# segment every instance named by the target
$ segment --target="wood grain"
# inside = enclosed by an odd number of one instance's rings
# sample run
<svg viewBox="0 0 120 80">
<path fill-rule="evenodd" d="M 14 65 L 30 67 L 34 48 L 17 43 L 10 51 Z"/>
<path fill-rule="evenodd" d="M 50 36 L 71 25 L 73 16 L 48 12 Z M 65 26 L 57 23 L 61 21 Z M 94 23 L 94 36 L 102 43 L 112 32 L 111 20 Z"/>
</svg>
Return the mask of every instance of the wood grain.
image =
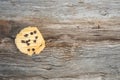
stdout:
<svg viewBox="0 0 120 80">
<path fill-rule="evenodd" d="M 84 80 L 120 80 L 120 11 L 120 0 L 10 0 L 12 1 L 6 0 L 0 0 L 0 80 Z M 23 28 L 30 25 L 31 26 L 37 26 L 43 35 L 45 39 L 46 43 L 46 47 L 41 54 L 30 57 L 19 52 L 14 43 L 14 39 L 17 33 Z"/>
</svg>

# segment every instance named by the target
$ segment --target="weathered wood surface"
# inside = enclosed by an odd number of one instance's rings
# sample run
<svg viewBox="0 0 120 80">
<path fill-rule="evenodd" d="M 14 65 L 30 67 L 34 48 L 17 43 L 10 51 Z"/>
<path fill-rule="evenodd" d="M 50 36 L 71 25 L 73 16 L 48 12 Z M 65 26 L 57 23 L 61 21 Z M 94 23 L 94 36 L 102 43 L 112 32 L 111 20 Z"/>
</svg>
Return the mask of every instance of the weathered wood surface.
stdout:
<svg viewBox="0 0 120 80">
<path fill-rule="evenodd" d="M 0 57 L 0 80 L 120 80 L 120 0 L 0 0 Z M 14 39 L 17 32 L 22 28 L 29 25 L 39 26 L 38 27 L 42 33 L 46 41 L 46 48 L 41 54 L 30 57 L 26 55 L 20 53 L 17 49 L 14 43 Z"/>
</svg>

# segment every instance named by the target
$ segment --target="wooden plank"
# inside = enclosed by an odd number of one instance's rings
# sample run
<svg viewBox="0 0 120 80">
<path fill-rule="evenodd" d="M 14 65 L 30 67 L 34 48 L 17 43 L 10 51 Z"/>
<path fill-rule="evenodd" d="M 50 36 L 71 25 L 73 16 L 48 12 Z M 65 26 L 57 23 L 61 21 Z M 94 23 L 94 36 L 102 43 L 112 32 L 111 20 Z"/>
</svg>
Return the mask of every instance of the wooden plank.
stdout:
<svg viewBox="0 0 120 80">
<path fill-rule="evenodd" d="M 12 1 L 6 0 L 0 0 L 0 79 L 3 80 L 84 80 L 120 80 L 120 23 L 120 15 L 119 9 L 120 11 L 120 0 L 10 0 Z M 19 30 L 29 25 L 32 26 L 38 26 L 44 37 L 46 41 L 46 48 L 41 54 L 30 57 L 19 52 L 14 43 L 14 39 Z"/>
<path fill-rule="evenodd" d="M 118 0 L 86 0 L 54 0 L 23 0 L 17 1 L 19 0 L 11 0 L 13 1 L 5 0 L 0 0 L 0 6 L 1 4 L 0 11 L 0 17 L 4 19 L 18 19 L 30 17 L 35 18 L 45 17 L 52 18 L 56 18 L 63 21 L 63 20 L 78 19 L 82 18 L 84 19 L 88 19 L 92 18 L 97 19 L 110 19 L 108 18 L 116 19 L 120 17 L 119 15 L 120 13 L 119 11 L 120 7 L 120 1 Z"/>
</svg>

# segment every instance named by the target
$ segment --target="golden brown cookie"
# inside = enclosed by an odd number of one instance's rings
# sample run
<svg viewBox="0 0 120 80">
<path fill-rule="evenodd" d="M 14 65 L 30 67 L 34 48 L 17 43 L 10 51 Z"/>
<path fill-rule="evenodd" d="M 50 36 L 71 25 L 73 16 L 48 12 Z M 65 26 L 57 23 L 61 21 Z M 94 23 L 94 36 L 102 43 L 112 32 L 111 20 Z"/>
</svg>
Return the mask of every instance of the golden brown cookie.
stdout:
<svg viewBox="0 0 120 80">
<path fill-rule="evenodd" d="M 27 27 L 23 29 L 16 35 L 15 43 L 17 47 L 22 53 L 27 54 L 31 56 L 34 54 L 39 54 L 45 47 L 45 41 L 42 36 L 40 32 L 37 27 Z"/>
</svg>

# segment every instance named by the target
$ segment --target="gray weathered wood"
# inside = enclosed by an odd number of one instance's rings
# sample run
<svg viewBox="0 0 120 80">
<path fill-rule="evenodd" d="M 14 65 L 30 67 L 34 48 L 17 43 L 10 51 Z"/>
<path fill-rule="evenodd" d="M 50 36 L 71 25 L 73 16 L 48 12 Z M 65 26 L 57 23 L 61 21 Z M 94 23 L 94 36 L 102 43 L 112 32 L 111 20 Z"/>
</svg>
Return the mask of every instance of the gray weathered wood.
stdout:
<svg viewBox="0 0 120 80">
<path fill-rule="evenodd" d="M 120 0 L 0 0 L 0 80 L 120 80 Z M 14 43 L 14 39 L 17 32 L 24 27 L 29 26 L 38 26 L 44 37 L 46 41 L 46 47 L 42 53 L 38 55 L 34 55 L 30 57 L 19 52 L 16 47 Z"/>
</svg>

